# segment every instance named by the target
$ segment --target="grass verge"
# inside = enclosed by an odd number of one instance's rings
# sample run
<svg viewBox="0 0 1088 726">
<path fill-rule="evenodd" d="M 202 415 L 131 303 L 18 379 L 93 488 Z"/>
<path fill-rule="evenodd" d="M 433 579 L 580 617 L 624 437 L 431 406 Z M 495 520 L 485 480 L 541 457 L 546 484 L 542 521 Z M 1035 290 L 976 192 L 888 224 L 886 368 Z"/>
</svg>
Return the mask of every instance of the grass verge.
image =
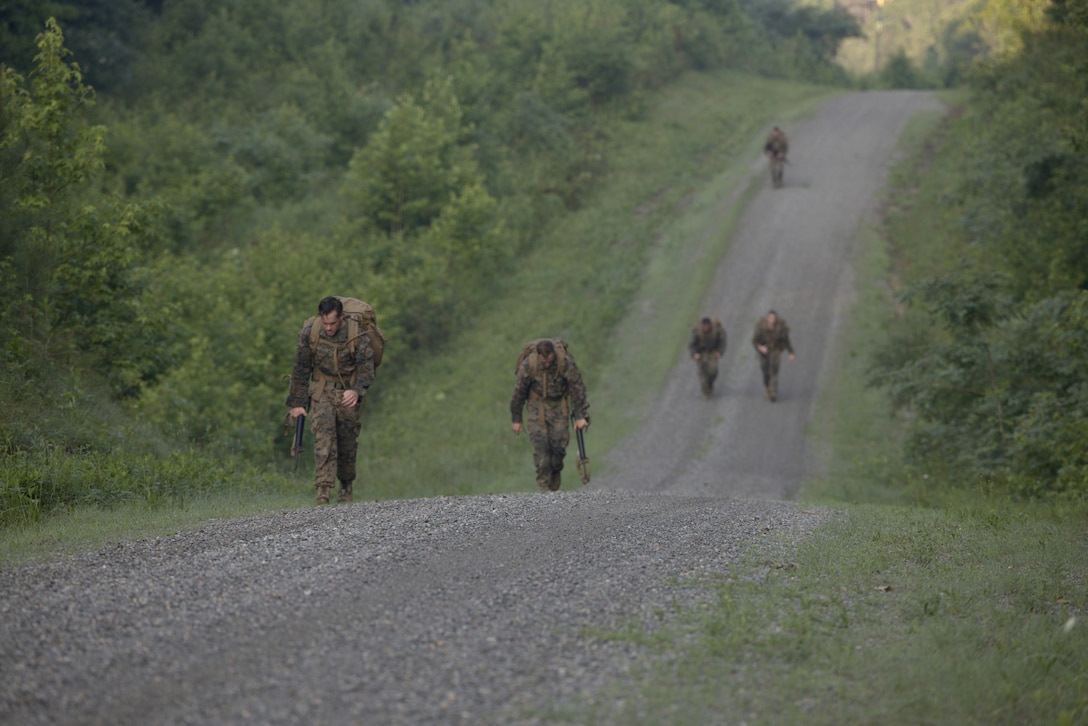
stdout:
<svg viewBox="0 0 1088 726">
<path fill-rule="evenodd" d="M 1077 724 L 1088 720 L 1088 623 L 1083 622 L 1088 560 L 1081 519 L 1043 510 L 976 506 L 944 510 L 862 504 L 803 543 L 794 562 L 741 562 L 725 583 L 717 585 L 717 603 L 691 615 L 667 637 L 619 636 L 642 643 L 660 664 L 635 675 L 621 691 L 609 692 L 579 713 L 574 722 L 641 724 L 870 724 Z"/>
<path fill-rule="evenodd" d="M 562 717 L 577 723 L 672 724 L 888 723 L 933 724 L 1075 724 L 1088 722 L 1088 554 L 1084 505 L 1046 505 L 1012 501 L 914 476 L 898 455 L 907 420 L 893 416 L 883 393 L 863 386 L 870 357 L 896 311 L 896 289 L 940 265 L 929 253 L 941 242 L 937 226 L 948 220 L 940 205 L 949 170 L 938 157 L 932 165 L 919 163 L 926 145 L 940 140 L 945 122 L 936 116 L 916 117 L 901 139 L 904 162 L 891 174 L 888 198 L 897 204 L 886 210 L 897 243 L 889 246 L 884 228 L 863 230 L 854 262 L 858 292 L 839 373 L 821 398 L 814 433 L 832 452 L 827 476 L 806 485 L 805 499 L 838 509 L 842 515 L 803 542 L 789 562 L 770 563 L 754 555 L 727 574 L 724 582 L 708 584 L 716 596 L 709 606 L 683 614 L 676 625 L 647 634 L 640 624 L 587 637 L 624 640 L 644 646 L 648 665 L 627 682 Z"/>
</svg>

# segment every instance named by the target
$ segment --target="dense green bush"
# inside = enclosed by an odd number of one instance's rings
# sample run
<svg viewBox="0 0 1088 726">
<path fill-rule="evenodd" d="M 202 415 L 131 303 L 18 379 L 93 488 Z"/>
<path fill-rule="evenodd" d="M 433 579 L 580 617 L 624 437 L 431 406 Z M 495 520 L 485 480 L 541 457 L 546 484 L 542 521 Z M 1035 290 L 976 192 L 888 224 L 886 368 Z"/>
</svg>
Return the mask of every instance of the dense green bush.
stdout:
<svg viewBox="0 0 1088 726">
<path fill-rule="evenodd" d="M 5 67 L 0 78 L 0 188 L 0 289 L 6 293 L 0 307 L 6 342 L 3 352 L 10 364 L 89 367 L 110 378 L 118 395 L 133 396 L 171 363 L 166 352 L 168 326 L 163 324 L 163 306 L 148 299 L 147 262 L 161 234 L 155 202 L 127 202 L 114 195 L 97 193 L 95 183 L 104 172 L 104 128 L 90 124 L 87 116 L 93 101 L 91 89 L 84 85 L 77 65 L 64 62 L 63 34 L 53 20 L 40 36 L 35 67 L 28 80 Z"/>
<path fill-rule="evenodd" d="M 519 256 L 532 251 L 543 231 L 587 204 L 609 171 L 608 128 L 640 118 L 644 96 L 692 68 L 741 67 L 783 75 L 830 63 L 828 17 L 813 10 L 793 14 L 789 40 L 802 50 L 790 57 L 762 47 L 767 29 L 735 0 L 502 0 L 425 0 L 421 2 L 318 0 L 180 0 L 172 2 L 73 0 L 33 3 L 17 0 L 4 9 L 0 31 L 0 294 L 1 389 L 20 404 L 0 415 L 6 462 L 25 474 L 5 474 L 5 490 L 20 506 L 36 501 L 47 509 L 114 498 L 108 482 L 91 480 L 96 466 L 124 492 L 140 488 L 116 464 L 148 453 L 102 432 L 60 425 L 65 418 L 25 415 L 34 402 L 14 392 L 32 390 L 48 400 L 77 381 L 107 381 L 114 398 L 185 450 L 261 463 L 285 446 L 279 425 L 296 333 L 321 297 L 331 293 L 361 296 L 374 304 L 398 354 L 381 372 L 383 385 L 394 387 L 414 356 L 434 354 L 456 330 L 480 314 Z M 600 282 L 632 290 L 632 280 Z M 50 457 L 72 458 L 70 470 Z M 85 79 L 100 83 L 97 98 Z"/>
<path fill-rule="evenodd" d="M 1084 456 L 1088 285 L 1088 120 L 1083 102 L 1088 95 L 1088 57 L 1082 52 L 1088 40 L 1085 26 L 1069 22 L 1023 37 L 1023 52 L 975 71 L 972 102 L 942 151 L 956 158 L 958 182 L 943 202 L 959 219 L 959 236 L 948 245 L 959 245 L 965 261 L 957 272 L 915 284 L 908 296 L 925 312 L 921 318 L 912 317 L 877 361 L 875 379 L 888 386 L 896 401 L 919 417 L 910 445 L 916 461 L 929 468 L 949 467 L 960 480 L 1008 489 L 1030 496 L 1085 496 L 1088 492 L 1088 457 Z"/>
</svg>

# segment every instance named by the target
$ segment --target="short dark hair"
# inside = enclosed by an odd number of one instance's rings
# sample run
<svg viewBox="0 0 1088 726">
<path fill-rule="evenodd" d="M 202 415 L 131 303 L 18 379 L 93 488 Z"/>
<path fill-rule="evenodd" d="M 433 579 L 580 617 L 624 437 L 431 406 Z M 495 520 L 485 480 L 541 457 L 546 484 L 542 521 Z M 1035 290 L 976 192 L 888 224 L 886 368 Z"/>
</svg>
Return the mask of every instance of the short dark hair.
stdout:
<svg viewBox="0 0 1088 726">
<path fill-rule="evenodd" d="M 536 348 L 538 354 L 542 354 L 555 355 L 555 348 L 553 342 L 550 340 L 543 340 L 538 342 Z"/>
<path fill-rule="evenodd" d="M 343 313 L 343 305 L 341 300 L 334 296 L 328 296 L 321 300 L 318 307 L 318 312 L 321 317 L 335 311 L 338 315 Z"/>
<path fill-rule="evenodd" d="M 711 325 L 712 323 L 710 317 L 703 317 L 701 321 L 702 325 Z"/>
</svg>

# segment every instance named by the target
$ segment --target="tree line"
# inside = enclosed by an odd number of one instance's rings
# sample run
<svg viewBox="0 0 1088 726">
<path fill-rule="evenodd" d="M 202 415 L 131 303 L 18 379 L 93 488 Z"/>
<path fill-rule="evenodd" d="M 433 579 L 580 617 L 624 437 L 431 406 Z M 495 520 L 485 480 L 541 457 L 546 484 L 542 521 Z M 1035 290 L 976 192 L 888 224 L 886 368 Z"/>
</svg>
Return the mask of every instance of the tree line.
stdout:
<svg viewBox="0 0 1088 726">
<path fill-rule="evenodd" d="M 400 354 L 381 374 L 390 385 L 411 371 L 412 356 L 441 351 L 450 331 L 469 322 L 544 228 L 591 201 L 595 185 L 610 172 L 605 146 L 612 123 L 638 121 L 647 97 L 686 71 L 722 69 L 846 86 L 851 80 L 833 63 L 838 46 L 861 31 L 849 14 L 776 0 L 504 0 L 393 1 L 137 0 L 38 3 L 16 0 L 4 6 L 0 31 L 0 382 L 8 402 L 2 445 L 5 453 L 105 451 L 113 445 L 108 435 L 57 433 L 55 419 L 35 418 L 42 397 L 69 402 L 81 396 L 81 381 L 104 381 L 112 398 L 181 444 L 247 461 L 263 461 L 284 442 L 268 424 L 282 415 L 283 383 L 298 326 L 328 291 L 365 290 Z M 950 202 L 963 221 L 964 261 L 953 274 L 912 288 L 908 296 L 926 316 L 909 318 L 873 373 L 919 419 L 909 447 L 918 461 L 1029 494 L 1084 491 L 1085 477 L 1085 235 L 1084 0 L 1060 0 L 1041 23 L 1008 19 L 1022 43 L 970 71 L 974 100 L 952 134 L 965 176 Z M 899 61 L 892 71 L 913 78 Z"/>
<path fill-rule="evenodd" d="M 904 297 L 916 312 L 905 317 L 873 368 L 873 380 L 890 391 L 897 405 L 917 416 L 907 451 L 922 468 L 946 474 L 947 480 L 1030 496 L 1083 497 L 1088 490 L 1088 277 L 1088 116 L 1085 112 L 1088 85 L 1088 4 L 1084 0 L 1059 0 L 1048 5 L 1013 6 L 1005 30 L 1018 31 L 1013 51 L 974 66 L 965 113 L 952 124 L 940 153 L 950 155 L 958 177 L 941 199 L 956 233 L 948 242 L 961 251 L 945 271 L 909 287 Z"/>
<path fill-rule="evenodd" d="M 185 444 L 259 461 L 283 443 L 267 424 L 282 415 L 283 384 L 297 327 L 327 292 L 364 290 L 400 354 L 382 375 L 390 383 L 408 370 L 413 356 L 442 349 L 450 331 L 472 319 L 521 252 L 534 247 L 540 230 L 584 204 L 609 169 L 604 147 L 610 123 L 638 120 L 648 95 L 688 70 L 724 68 L 835 84 L 846 78 L 832 61 L 838 43 L 859 31 L 848 14 L 779 3 L 770 21 L 742 0 L 420 0 L 302 0 L 288 4 L 266 0 L 62 0 L 46 3 L 14 0 L 3 7 L 0 118 L 0 317 L 4 389 L 19 408 L 69 374 L 106 382 L 112 397 Z M 13 420 L 3 430 L 8 453 L 53 445 L 52 434 Z"/>
</svg>

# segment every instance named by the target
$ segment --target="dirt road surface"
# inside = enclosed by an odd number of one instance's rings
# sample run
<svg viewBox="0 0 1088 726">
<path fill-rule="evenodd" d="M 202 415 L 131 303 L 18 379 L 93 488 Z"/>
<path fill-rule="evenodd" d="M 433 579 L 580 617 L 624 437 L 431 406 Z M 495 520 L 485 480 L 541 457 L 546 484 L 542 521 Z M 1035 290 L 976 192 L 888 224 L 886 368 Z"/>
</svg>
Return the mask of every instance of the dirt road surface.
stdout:
<svg viewBox="0 0 1088 726">
<path fill-rule="evenodd" d="M 631 703 L 620 689 L 631 670 L 646 664 L 653 655 L 629 642 L 592 636 L 610 628 L 654 627 L 669 620 L 678 605 L 694 605 L 712 596 L 707 579 L 757 576 L 750 555 L 762 563 L 789 556 L 789 549 L 831 513 L 800 508 L 790 501 L 817 463 L 804 437 L 821 381 L 834 362 L 842 316 L 851 299 L 850 253 L 856 230 L 872 213 L 898 135 L 913 112 L 939 107 L 930 95 L 918 93 L 865 93 L 834 98 L 805 123 L 787 130 L 793 146 L 784 189 L 771 190 L 762 161 L 753 154 L 753 170 L 768 182 L 751 200 L 704 306 L 728 327 L 730 342 L 715 397 L 702 401 L 691 363 L 683 353 L 642 428 L 616 451 L 591 489 L 558 493 L 427 499 L 312 508 L 210 524 L 195 532 L 119 545 L 76 558 L 0 572 L 0 724 L 439 724 L 578 723 L 579 704 L 593 700 L 598 718 L 619 720 Z M 784 363 L 778 404 L 765 401 L 749 338 L 756 317 L 773 306 L 790 323 L 798 360 Z"/>
<path fill-rule="evenodd" d="M 747 206 L 734 241 L 704 301 L 703 314 L 719 316 L 728 331 L 728 344 L 712 399 L 701 406 L 694 365 L 685 351 L 678 352 L 678 361 L 640 430 L 610 455 L 606 475 L 597 478 L 597 486 L 659 493 L 790 499 L 819 465 L 818 454 L 806 446 L 805 436 L 823 376 L 833 369 L 844 313 L 853 301 L 852 270 L 848 261 L 860 226 L 875 221 L 875 208 L 897 140 L 906 122 L 916 112 L 942 108 L 932 95 L 924 92 L 872 92 L 840 96 L 828 102 L 812 119 L 795 129 L 785 129 L 791 142 L 783 189 L 773 190 L 769 180 Z M 777 403 L 766 402 L 758 362 L 751 340 L 757 318 L 773 309 L 788 322 L 796 359 L 791 363 L 783 354 Z M 756 163 L 761 173 L 767 164 L 761 159 Z"/>
</svg>

